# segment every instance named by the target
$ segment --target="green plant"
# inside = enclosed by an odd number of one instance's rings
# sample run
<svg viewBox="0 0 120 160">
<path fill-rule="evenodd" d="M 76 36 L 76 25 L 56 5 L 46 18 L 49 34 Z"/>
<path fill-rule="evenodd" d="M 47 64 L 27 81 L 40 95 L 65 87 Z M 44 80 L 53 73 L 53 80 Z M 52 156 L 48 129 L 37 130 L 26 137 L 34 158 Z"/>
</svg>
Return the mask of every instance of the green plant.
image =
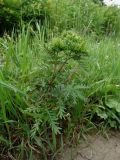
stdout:
<svg viewBox="0 0 120 160">
<path fill-rule="evenodd" d="M 119 25 L 120 27 L 119 22 L 119 18 L 120 12 L 119 8 L 115 7 L 108 7 L 104 14 L 104 19 L 103 26 L 102 24 L 105 33 L 110 34 L 108 33 L 113 33 L 115 35 L 119 34 L 119 29 L 120 31 Z"/>
<path fill-rule="evenodd" d="M 14 28 L 20 27 L 21 23 L 21 22 L 26 24 L 30 22 L 33 27 L 35 31 L 36 27 L 36 23 L 38 23 L 43 26 L 45 27 L 47 36 L 49 32 L 54 32 L 54 33 L 58 32 L 62 32 L 64 30 L 68 30 L 73 29 L 79 32 L 91 33 L 92 32 L 99 36 L 104 34 L 107 35 L 112 34 L 116 35 L 119 34 L 119 11 L 120 9 L 116 7 L 108 7 L 104 5 L 101 5 L 101 3 L 95 3 L 94 1 L 90 0 L 83 0 L 85 1 L 79 0 L 63 0 L 59 1 L 55 0 L 32 0 L 28 1 L 24 0 L 19 2 L 8 0 L 0 2 L 0 14 L 1 32 L 2 34 L 5 30 L 7 31 L 11 30 L 10 31 Z"/>
<path fill-rule="evenodd" d="M 24 23 L 26 24 L 29 23 L 35 27 L 35 23 L 39 21 L 42 26 L 46 20 L 46 18 L 48 22 L 49 20 L 50 15 L 49 10 L 50 6 L 47 0 L 40 0 L 42 1 L 36 0 L 29 0 L 31 1 L 22 0 L 18 1 L 14 0 L 5 0 L 0 3 L 0 34 L 3 34 L 5 32 L 11 33 L 11 32 L 14 28 L 16 31 L 19 27 L 20 30 L 20 26 Z"/>
<path fill-rule="evenodd" d="M 1 41 L 2 56 L 4 60 L 1 64 L 0 85 L 0 97 L 1 131 L 0 129 L 1 137 L 1 144 L 7 147 L 12 155 L 13 156 L 18 156 L 20 160 L 24 157 L 30 158 L 30 151 L 33 157 L 36 152 L 41 157 L 40 151 L 42 151 L 42 156 L 46 157 L 53 156 L 60 144 L 59 138 L 64 131 L 63 121 L 66 126 L 68 126 L 70 122 L 73 123 L 75 118 L 73 113 L 78 100 L 84 103 L 84 95 L 82 94 L 82 90 L 83 86 L 76 83 L 77 79 L 77 69 L 78 63 L 82 55 L 85 55 L 86 52 L 84 39 L 79 36 L 75 33 L 71 31 L 66 31 L 61 34 L 58 38 L 53 38 L 48 44 L 44 44 L 44 41 L 42 37 L 36 34 L 32 42 L 30 37 L 29 30 L 26 33 L 24 28 L 22 32 L 17 38 L 13 38 L 6 35 L 5 39 Z M 78 116 L 78 119 L 82 118 Z M 44 45 L 46 46 L 44 49 Z"/>
<path fill-rule="evenodd" d="M 1 160 L 5 155 L 9 159 L 10 157 L 18 159 L 54 159 L 66 137 L 73 142 L 75 138 L 75 134 L 83 132 L 90 129 L 91 127 L 100 125 L 110 127 L 117 129 L 120 128 L 120 100 L 119 102 L 120 94 L 120 75 L 119 71 L 120 65 L 119 54 L 120 46 L 118 36 L 109 36 L 119 34 L 119 25 L 118 17 L 119 9 L 113 7 L 109 8 L 100 4 L 96 4 L 89 0 L 85 1 L 79 0 L 64 0 L 58 1 L 54 0 L 48 1 L 35 1 L 31 0 L 30 2 L 26 1 L 21 5 L 22 10 L 18 8 L 1 3 L 0 18 L 5 14 L 8 19 L 3 26 L 10 23 L 9 27 L 21 20 L 21 12 L 24 23 L 30 21 L 37 23 L 34 28 L 27 24 L 28 28 L 22 24 L 22 29 L 16 34 L 12 32 L 11 36 L 6 33 L 0 40 L 0 126 L 0 142 Z M 13 17 L 17 11 L 16 17 L 14 24 Z M 41 20 L 39 24 L 39 19 Z"/>
<path fill-rule="evenodd" d="M 81 74 L 80 74 L 82 78 L 84 83 L 88 86 L 88 89 L 86 90 L 85 91 L 87 99 L 87 103 L 88 113 L 90 112 L 91 116 L 91 120 L 93 120 L 96 124 L 100 124 L 102 122 L 104 125 L 109 126 L 115 128 L 119 128 L 120 124 L 119 118 L 120 120 L 119 107 L 120 109 L 119 102 L 120 93 L 119 88 L 119 69 L 120 65 L 119 60 L 119 41 L 118 39 L 106 38 L 102 39 L 99 43 L 97 41 L 94 45 L 94 40 L 93 42 L 94 37 L 92 37 L 92 41 L 87 38 L 88 40 L 87 46 L 88 50 L 88 53 L 91 53 L 84 61 L 82 64 L 82 69 Z M 106 43 L 107 41 L 107 45 L 106 47 Z"/>
<path fill-rule="evenodd" d="M 118 99 L 111 96 L 107 96 L 109 97 L 105 99 L 107 100 L 103 103 L 99 105 L 93 106 L 95 107 L 95 111 L 98 117 L 99 117 L 104 120 L 104 124 L 107 126 L 111 126 L 109 127 L 112 128 L 119 129 L 120 127 L 120 103 Z"/>
</svg>

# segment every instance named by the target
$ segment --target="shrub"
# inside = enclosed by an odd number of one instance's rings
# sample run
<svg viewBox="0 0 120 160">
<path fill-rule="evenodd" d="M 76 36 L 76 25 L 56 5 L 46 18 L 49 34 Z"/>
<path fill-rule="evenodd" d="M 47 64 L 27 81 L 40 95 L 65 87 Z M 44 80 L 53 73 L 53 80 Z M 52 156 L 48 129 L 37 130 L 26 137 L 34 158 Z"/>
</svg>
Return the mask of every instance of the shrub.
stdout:
<svg viewBox="0 0 120 160">
<path fill-rule="evenodd" d="M 34 0 L 20 2 L 18 1 L 4 0 L 4 1 L 0 3 L 0 18 L 1 34 L 6 31 L 8 32 L 8 31 L 12 32 L 10 31 L 14 28 L 16 29 L 20 27 L 21 23 L 21 22 L 26 24 L 30 22 L 35 25 L 36 22 L 40 22 L 42 25 L 47 17 L 47 21 L 49 21 L 49 3 L 46 1 L 40 0 L 42 1 L 36 0 L 38 1 Z"/>
<path fill-rule="evenodd" d="M 6 31 L 10 31 L 14 28 L 12 27 L 17 27 L 18 23 L 19 21 L 20 23 L 20 13 L 13 9 L 12 9 L 5 7 L 2 3 L 2 6 L 0 3 L 0 34 L 2 34 Z"/>
</svg>

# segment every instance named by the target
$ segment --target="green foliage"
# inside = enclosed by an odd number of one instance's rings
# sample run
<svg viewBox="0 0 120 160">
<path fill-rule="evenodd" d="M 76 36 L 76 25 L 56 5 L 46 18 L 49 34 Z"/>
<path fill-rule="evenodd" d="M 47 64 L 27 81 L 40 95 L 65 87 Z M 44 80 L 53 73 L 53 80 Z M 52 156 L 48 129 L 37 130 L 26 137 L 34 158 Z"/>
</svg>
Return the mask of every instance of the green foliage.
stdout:
<svg viewBox="0 0 120 160">
<path fill-rule="evenodd" d="M 106 103 L 102 103 L 102 106 L 98 105 L 94 106 L 95 107 L 95 111 L 98 117 L 100 117 L 100 119 L 104 120 L 104 124 L 107 126 L 111 126 L 109 127 L 112 128 L 119 129 L 120 127 L 120 103 L 118 99 L 111 97 L 108 96 L 108 99 L 104 102 Z"/>
<path fill-rule="evenodd" d="M 82 31 L 89 33 L 93 32 L 97 35 L 106 34 L 106 35 L 111 34 L 115 34 L 115 35 L 119 34 L 120 26 L 119 22 L 120 14 L 120 9 L 116 7 L 108 7 L 104 5 L 101 5 L 101 3 L 96 3 L 91 0 L 63 0 L 59 1 L 55 0 L 34 0 L 26 1 L 4 0 L 0 5 L 0 14 L 1 32 L 2 33 L 6 30 L 8 31 L 13 29 L 13 27 L 15 28 L 20 25 L 20 21 L 21 22 L 26 24 L 30 22 L 34 26 L 34 30 L 36 28 L 35 26 L 36 22 L 40 22 L 40 24 L 46 26 L 46 30 L 48 30 L 54 32 L 58 31 L 62 32 L 64 30 L 69 30 L 73 29 L 78 31 L 79 32 L 84 32 Z"/>
<path fill-rule="evenodd" d="M 118 34 L 120 29 L 119 26 L 119 19 L 120 13 L 119 15 L 120 9 L 116 7 L 110 7 L 103 5 L 100 4 L 102 3 L 95 3 L 91 0 L 67 0 L 69 1 L 63 0 L 59 1 L 53 0 L 52 2 L 51 0 L 50 14 L 52 17 L 52 22 L 50 21 L 53 31 L 56 30 L 61 32 L 61 31 L 73 28 L 73 29 L 78 31 L 79 32 L 95 33 L 95 34 L 99 36 L 102 35 L 114 34 L 116 35 Z"/>
<path fill-rule="evenodd" d="M 15 1 L 5 0 L 0 2 L 0 28 L 2 32 L 12 30 L 14 25 L 17 30 L 20 26 L 18 22 L 22 22 L 21 32 L 13 33 L 10 37 L 6 32 L 0 40 L 0 125 L 0 149 L 1 153 L 6 154 L 8 158 L 13 157 L 13 159 L 37 159 L 54 159 L 63 141 L 62 136 L 67 134 L 71 139 L 71 134 L 83 131 L 90 128 L 91 124 L 96 126 L 101 124 L 108 127 L 118 129 L 120 128 L 120 71 L 119 73 L 120 65 L 120 45 L 119 32 L 120 34 L 119 15 L 120 9 L 115 7 L 109 7 L 102 5 L 98 1 L 86 0 L 45 0 Z M 29 21 L 34 26 L 27 25 Z M 28 26 L 28 30 L 23 24 Z M 3 159 L 2 154 L 0 158 Z"/>
<path fill-rule="evenodd" d="M 20 8 L 21 4 L 22 6 L 22 1 L 20 0 L 3 0 L 4 4 L 9 7 L 12 8 Z"/>
<path fill-rule="evenodd" d="M 59 137 L 61 133 L 64 133 L 64 124 L 67 127 L 70 120 L 74 122 L 75 118 L 73 114 L 78 101 L 84 103 L 85 100 L 82 91 L 84 87 L 80 84 L 77 84 L 76 82 L 78 78 L 77 73 L 77 67 L 79 67 L 79 63 L 78 63 L 81 58 L 80 56 L 86 51 L 85 44 L 85 40 L 75 33 L 71 31 L 63 32 L 58 38 L 54 38 L 46 45 L 49 46 L 44 48 L 44 41 L 40 35 L 37 35 L 31 40 L 28 29 L 27 34 L 23 29 L 22 33 L 18 37 L 14 39 L 6 35 L 6 36 L 1 42 L 1 48 L 0 53 L 4 60 L 1 64 L 0 85 L 0 113 L 1 117 L 0 121 L 1 125 L 1 129 L 0 132 L 2 137 L 0 142 L 3 143 L 8 142 L 8 148 L 19 148 L 17 149 L 11 150 L 11 154 L 16 157 L 20 154 L 20 160 L 22 156 L 30 158 L 29 155 L 31 148 L 34 153 L 37 150 L 41 150 L 45 157 L 50 151 L 52 157 L 57 148 L 57 137 Z M 65 44 L 61 45 L 62 40 Z M 82 119 L 78 116 L 78 120 Z M 59 43 L 55 40 L 58 39 Z M 23 146 L 22 150 L 20 146 Z M 46 147 L 48 148 L 46 151 Z"/>
<path fill-rule="evenodd" d="M 120 112 L 119 114 L 120 108 L 120 104 L 119 100 L 120 98 L 119 77 L 119 69 L 120 65 L 119 58 L 120 57 L 119 50 L 120 48 L 118 39 L 114 40 L 110 38 L 106 38 L 102 40 L 98 43 L 91 42 L 91 37 L 89 41 L 88 39 L 88 52 L 91 53 L 88 58 L 85 59 L 83 63 L 83 71 L 81 71 L 81 76 L 83 80 L 83 84 L 84 83 L 88 86 L 88 90 L 86 92 L 87 99 L 90 113 L 92 113 L 92 118 L 94 122 L 98 124 L 102 122 L 105 126 L 108 126 L 114 128 L 120 128 Z M 93 41 L 93 36 L 92 39 Z"/>
<path fill-rule="evenodd" d="M 53 56 L 55 58 L 57 57 L 54 55 L 63 54 L 60 52 L 64 52 L 67 56 L 68 60 L 70 58 L 79 59 L 81 56 L 82 55 L 86 54 L 85 46 L 85 42 L 83 38 L 79 37 L 78 35 L 73 32 L 69 31 L 65 32 L 63 32 L 61 36 L 58 38 L 54 38 L 50 44 L 48 45 L 50 53 L 51 52 L 52 54 L 52 52 L 54 53 Z M 62 58 L 65 56 L 61 56 Z"/>
<path fill-rule="evenodd" d="M 40 22 L 42 25 L 47 17 L 48 22 L 49 20 L 49 3 L 47 1 L 41 0 L 33 0 L 27 1 L 25 0 L 21 1 L 23 0 L 18 1 L 14 0 L 5 0 L 2 2 L 0 2 L 0 26 L 1 34 L 5 32 L 6 31 L 10 31 L 14 28 L 16 29 L 20 27 L 21 23 L 27 23 L 31 22 L 31 23 L 35 24 L 35 22 Z"/>
<path fill-rule="evenodd" d="M 116 35 L 119 34 L 120 28 L 119 29 L 120 24 L 119 20 L 120 16 L 120 9 L 115 7 L 110 7 L 105 11 L 104 16 L 104 20 L 103 24 L 104 32 L 108 34 L 111 32 L 112 32 Z"/>
<path fill-rule="evenodd" d="M 94 3 L 103 4 L 104 4 L 104 0 L 93 0 Z"/>
<path fill-rule="evenodd" d="M 16 10 L 8 8 L 3 5 L 0 4 L 0 34 L 4 33 L 5 31 L 9 31 L 13 29 L 13 26 L 17 26 L 18 25 L 18 21 L 20 21 L 20 13 L 16 12 Z"/>
</svg>

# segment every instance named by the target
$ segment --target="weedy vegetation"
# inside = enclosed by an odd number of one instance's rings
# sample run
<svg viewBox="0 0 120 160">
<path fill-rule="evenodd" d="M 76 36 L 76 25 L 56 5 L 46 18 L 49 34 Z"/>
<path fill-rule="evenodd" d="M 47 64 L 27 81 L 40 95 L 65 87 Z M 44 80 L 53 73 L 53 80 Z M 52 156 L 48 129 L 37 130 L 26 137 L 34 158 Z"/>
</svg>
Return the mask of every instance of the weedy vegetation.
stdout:
<svg viewBox="0 0 120 160">
<path fill-rule="evenodd" d="M 120 9 L 116 7 L 106 7 L 103 2 L 98 0 L 94 1 L 90 0 L 46 0 L 36 1 L 32 0 L 28 1 L 4 0 L 0 2 L 0 91 L 0 159 L 34 160 L 39 159 L 52 160 L 56 159 L 61 150 L 64 146 L 65 142 L 74 143 L 77 141 L 80 135 L 94 128 L 111 128 L 119 130 L 120 126 L 120 50 Z"/>
</svg>

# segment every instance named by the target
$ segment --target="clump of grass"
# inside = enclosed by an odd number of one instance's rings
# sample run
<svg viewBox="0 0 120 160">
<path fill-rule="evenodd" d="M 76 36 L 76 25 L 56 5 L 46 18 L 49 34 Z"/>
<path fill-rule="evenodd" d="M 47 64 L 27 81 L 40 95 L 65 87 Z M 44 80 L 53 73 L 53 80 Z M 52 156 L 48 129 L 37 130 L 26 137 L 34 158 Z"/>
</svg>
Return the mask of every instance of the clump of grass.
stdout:
<svg viewBox="0 0 120 160">
<path fill-rule="evenodd" d="M 104 125 L 109 126 L 115 128 L 119 128 L 120 124 L 119 117 L 120 119 L 119 108 L 119 99 L 120 95 L 119 88 L 119 69 L 120 65 L 119 56 L 120 58 L 119 51 L 120 48 L 119 43 L 119 39 L 115 39 L 108 37 L 110 38 L 104 38 L 99 42 L 94 42 L 93 39 L 89 41 L 89 37 L 88 40 L 88 48 L 90 54 L 89 57 L 82 63 L 84 64 L 83 71 L 81 71 L 82 75 L 81 76 L 84 82 L 89 88 L 86 93 L 88 101 L 89 108 L 91 113 L 93 112 L 94 114 L 93 119 L 99 117 L 100 122 L 104 123 Z"/>
</svg>

